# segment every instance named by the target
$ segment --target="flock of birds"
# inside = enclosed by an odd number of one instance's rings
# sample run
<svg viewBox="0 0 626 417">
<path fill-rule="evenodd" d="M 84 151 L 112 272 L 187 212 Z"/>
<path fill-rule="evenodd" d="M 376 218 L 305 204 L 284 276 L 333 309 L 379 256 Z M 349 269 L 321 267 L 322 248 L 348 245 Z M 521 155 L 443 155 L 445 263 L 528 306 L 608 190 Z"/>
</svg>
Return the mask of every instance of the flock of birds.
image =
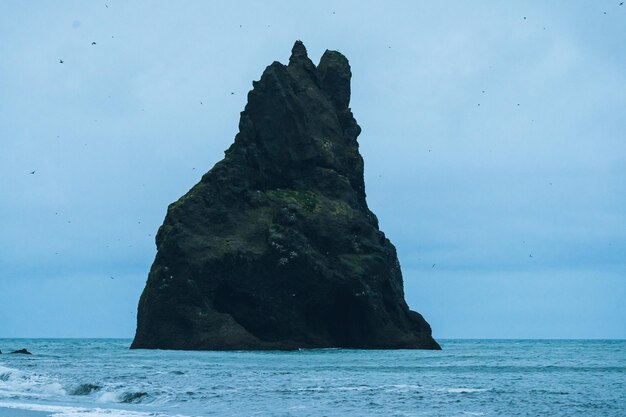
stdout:
<svg viewBox="0 0 626 417">
<path fill-rule="evenodd" d="M 92 41 L 90 46 L 97 46 L 97 42 L 96 41 Z M 30 175 L 35 175 L 37 171 L 33 170 L 28 173 Z M 62 59 L 59 59 L 59 64 L 63 64 L 66 62 Z M 624 5 L 624 1 L 620 1 L 622 2 L 619 2 L 619 6 L 623 6 Z M 434 262 L 431 267 L 431 269 L 434 269 L 436 265 Z M 230 95 L 235 95 L 235 92 L 230 91 Z M 523 16 L 523 20 L 527 20 L 527 16 Z M 481 90 L 481 94 L 485 94 L 485 90 Z M 529 258 L 533 258 L 533 254 L 529 254 Z M 115 279 L 113 276 L 108 277 L 112 280 Z M 429 149 L 428 149 L 429 154 L 433 150 Z M 203 105 L 203 101 L 200 101 L 200 104 Z M 605 12 L 604 10 L 603 14 L 607 14 L 606 10 Z M 108 5 L 105 4 L 105 7 L 108 8 Z M 481 103 L 478 103 L 478 106 L 481 106 Z M 517 103 L 517 106 L 520 106 L 520 103 Z M 549 185 L 552 186 L 552 182 L 550 182 Z M 332 14 L 335 15 L 335 13 L 333 10 Z M 542 30 L 546 30 L 545 26 Z M 392 46 L 388 46 L 389 50 Z M 71 223 L 70 219 L 67 223 Z M 55 255 L 59 254 L 60 253 L 56 252 Z M 239 25 L 240 28 L 243 25 Z M 193 169 L 195 170 L 195 166 Z M 269 24 L 268 27 L 270 27 Z M 59 137 L 58 135 L 57 138 Z"/>
</svg>

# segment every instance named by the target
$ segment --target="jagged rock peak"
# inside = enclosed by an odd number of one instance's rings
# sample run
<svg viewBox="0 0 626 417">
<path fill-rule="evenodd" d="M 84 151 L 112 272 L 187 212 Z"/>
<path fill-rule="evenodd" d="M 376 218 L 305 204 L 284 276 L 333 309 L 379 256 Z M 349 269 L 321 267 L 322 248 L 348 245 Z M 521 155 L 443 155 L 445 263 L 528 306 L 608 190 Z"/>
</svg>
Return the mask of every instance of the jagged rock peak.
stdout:
<svg viewBox="0 0 626 417">
<path fill-rule="evenodd" d="M 306 48 L 302 41 L 298 40 L 294 43 L 294 44 L 292 48 L 291 55 L 289 59 L 289 64 L 299 61 L 307 59 L 309 59 L 308 56 Z"/>
<path fill-rule="evenodd" d="M 318 78 L 322 89 L 328 94 L 335 105 L 339 109 L 348 108 L 350 99 L 351 91 L 350 84 L 352 75 L 349 63 L 346 57 L 337 51 L 326 50 L 321 59 L 317 69 Z"/>
<path fill-rule="evenodd" d="M 315 66 L 308 56 L 306 48 L 302 42 L 299 40 L 294 43 L 291 55 L 289 59 L 288 70 L 297 77 L 299 73 L 303 72 L 309 76 L 315 84 L 317 81 L 316 67 Z"/>
</svg>

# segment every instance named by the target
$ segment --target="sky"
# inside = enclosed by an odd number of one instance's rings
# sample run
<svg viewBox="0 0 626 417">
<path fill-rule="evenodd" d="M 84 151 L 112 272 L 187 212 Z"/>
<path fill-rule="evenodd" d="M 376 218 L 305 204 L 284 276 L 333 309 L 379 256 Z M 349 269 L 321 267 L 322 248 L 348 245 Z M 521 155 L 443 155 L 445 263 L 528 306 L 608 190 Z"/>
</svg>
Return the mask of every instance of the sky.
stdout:
<svg viewBox="0 0 626 417">
<path fill-rule="evenodd" d="M 351 107 L 363 131 L 358 139 L 364 160 L 367 200 L 382 229 L 398 249 L 408 305 L 426 316 L 437 338 L 626 338 L 626 55 L 626 8 L 617 1 L 306 1 L 220 2 L 198 1 L 0 1 L 0 337 L 133 337 L 137 303 L 156 252 L 154 237 L 169 204 L 188 191 L 221 157 L 234 138 L 247 93 L 272 61 L 287 63 L 294 40 L 303 40 L 315 64 L 326 49 L 341 51 L 349 59 L 353 73 Z"/>
</svg>

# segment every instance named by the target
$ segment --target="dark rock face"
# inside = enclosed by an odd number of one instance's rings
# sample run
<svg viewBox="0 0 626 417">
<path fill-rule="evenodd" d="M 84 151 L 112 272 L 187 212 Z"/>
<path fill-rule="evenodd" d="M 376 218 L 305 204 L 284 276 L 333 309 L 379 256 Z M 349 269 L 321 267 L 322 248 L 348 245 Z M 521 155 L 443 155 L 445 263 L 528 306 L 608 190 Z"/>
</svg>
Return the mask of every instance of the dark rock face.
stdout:
<svg viewBox="0 0 626 417">
<path fill-rule="evenodd" d="M 10 352 L 13 354 L 21 354 L 30 355 L 33 354 L 26 349 L 20 349 Z"/>
<path fill-rule="evenodd" d="M 297 41 L 287 66 L 274 61 L 265 71 L 248 96 L 248 103 L 241 115 L 238 134 L 225 155 L 190 191 L 170 206 L 156 237 L 158 251 L 139 303 L 137 332 L 131 348 L 226 350 L 287 349 L 333 347 L 356 348 L 405 348 L 440 349 L 431 335 L 431 328 L 421 315 L 409 310 L 404 300 L 402 275 L 394 246 L 379 229 L 377 218 L 367 207 L 363 175 L 363 159 L 359 153 L 357 139 L 360 129 L 349 108 L 351 71 L 347 59 L 336 51 L 325 51 L 317 68 L 309 58 L 304 45 Z"/>
</svg>

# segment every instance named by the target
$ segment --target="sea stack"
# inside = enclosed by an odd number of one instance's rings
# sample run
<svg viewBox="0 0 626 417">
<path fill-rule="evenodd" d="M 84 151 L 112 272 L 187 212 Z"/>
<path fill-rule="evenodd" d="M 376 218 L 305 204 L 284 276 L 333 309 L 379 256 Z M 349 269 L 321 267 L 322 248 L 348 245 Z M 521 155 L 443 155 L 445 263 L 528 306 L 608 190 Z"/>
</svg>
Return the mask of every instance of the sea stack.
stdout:
<svg viewBox="0 0 626 417">
<path fill-rule="evenodd" d="M 288 350 L 302 348 L 440 349 L 422 315 L 410 310 L 404 299 L 403 280 L 395 248 L 379 228 L 377 218 L 367 207 L 362 160 L 357 139 L 361 130 L 349 109 L 351 70 L 347 59 L 339 52 L 326 50 L 316 68 L 301 41 L 295 42 L 288 65 L 275 62 L 268 66 L 248 94 L 248 103 L 241 114 L 238 134 L 225 155 L 190 191 L 168 207 L 167 215 L 156 237 L 157 253 L 139 302 L 136 334 L 131 348 L 200 350 Z"/>
</svg>

